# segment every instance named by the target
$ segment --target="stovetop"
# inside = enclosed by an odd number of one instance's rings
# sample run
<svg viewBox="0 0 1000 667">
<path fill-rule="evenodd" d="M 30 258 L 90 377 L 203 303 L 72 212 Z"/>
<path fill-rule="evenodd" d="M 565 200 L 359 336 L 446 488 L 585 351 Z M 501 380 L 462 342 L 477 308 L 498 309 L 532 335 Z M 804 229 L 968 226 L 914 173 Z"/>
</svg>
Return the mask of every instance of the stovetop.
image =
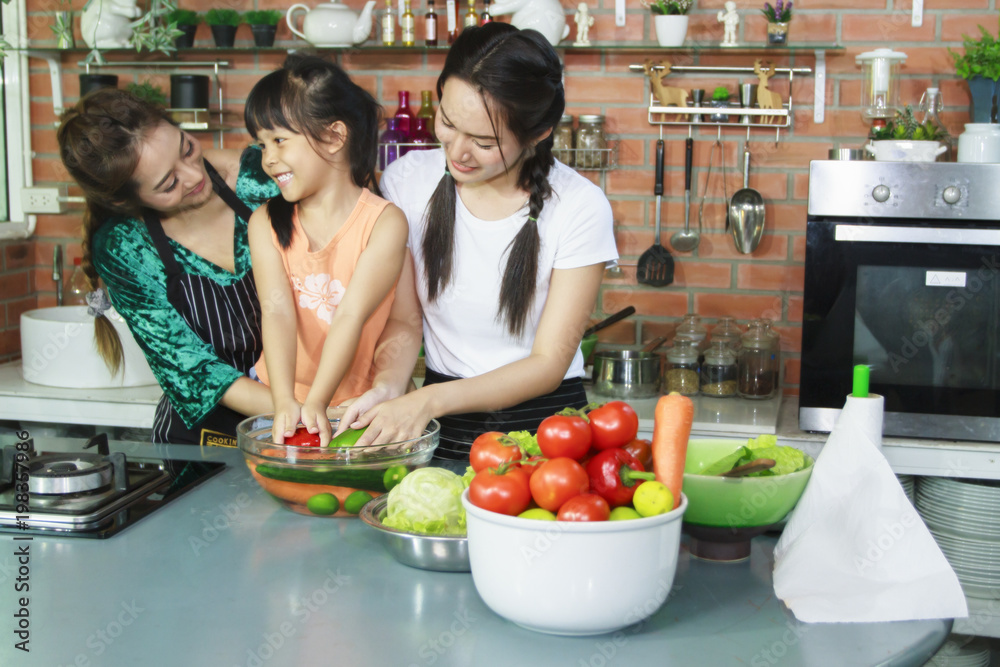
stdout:
<svg viewBox="0 0 1000 667">
<path fill-rule="evenodd" d="M 83 444 L 83 450 L 96 448 L 97 452 L 56 452 L 35 451 L 32 438 L 2 449 L 2 464 L 0 468 L 0 533 L 70 537 L 107 538 L 140 520 L 224 469 L 226 464 L 219 462 L 174 460 L 131 456 L 118 452 L 110 453 L 106 435 L 98 435 Z"/>
</svg>

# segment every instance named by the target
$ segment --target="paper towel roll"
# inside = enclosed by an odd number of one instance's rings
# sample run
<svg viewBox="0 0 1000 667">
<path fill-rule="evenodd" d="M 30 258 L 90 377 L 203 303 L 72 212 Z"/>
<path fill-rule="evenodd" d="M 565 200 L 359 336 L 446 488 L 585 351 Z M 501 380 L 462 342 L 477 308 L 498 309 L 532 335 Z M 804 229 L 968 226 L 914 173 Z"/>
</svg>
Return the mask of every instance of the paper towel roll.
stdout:
<svg viewBox="0 0 1000 667">
<path fill-rule="evenodd" d="M 864 435 L 868 439 L 881 451 L 884 404 L 884 396 L 870 393 L 867 397 L 861 398 L 851 395 L 847 395 L 845 406 L 838 419 L 837 427 L 847 426 L 856 433 Z"/>
</svg>

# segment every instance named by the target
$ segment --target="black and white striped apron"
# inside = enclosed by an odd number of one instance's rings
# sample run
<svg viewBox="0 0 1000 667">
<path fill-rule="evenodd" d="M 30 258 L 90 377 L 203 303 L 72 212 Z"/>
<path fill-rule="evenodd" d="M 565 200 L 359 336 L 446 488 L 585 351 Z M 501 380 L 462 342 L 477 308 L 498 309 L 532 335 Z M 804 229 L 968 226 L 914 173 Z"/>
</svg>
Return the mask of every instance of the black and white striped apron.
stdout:
<svg viewBox="0 0 1000 667">
<path fill-rule="evenodd" d="M 481 412 L 442 416 L 437 418 L 441 424 L 440 443 L 435 451 L 434 458 L 444 460 L 468 460 L 471 443 L 481 434 L 488 431 L 510 432 L 524 430 L 535 432 L 542 420 L 566 407 L 581 408 L 588 404 L 581 378 L 564 379 L 555 391 L 508 408 L 492 412 Z M 424 386 L 459 379 L 436 372 L 428 368 L 425 373 Z"/>
<path fill-rule="evenodd" d="M 178 264 L 159 219 L 155 214 L 147 214 L 144 220 L 166 271 L 168 300 L 194 332 L 213 349 L 221 361 L 230 365 L 244 375 L 252 368 L 262 352 L 261 310 L 252 270 L 237 282 L 224 286 L 207 277 L 185 273 Z M 236 446 L 235 436 L 237 424 L 247 417 L 219 404 L 191 429 L 187 427 L 164 394 L 155 413 L 152 439 L 153 443 L 175 443 Z M 241 219 L 248 220 L 253 211 L 240 200 L 210 163 L 204 162 L 215 191 Z"/>
</svg>

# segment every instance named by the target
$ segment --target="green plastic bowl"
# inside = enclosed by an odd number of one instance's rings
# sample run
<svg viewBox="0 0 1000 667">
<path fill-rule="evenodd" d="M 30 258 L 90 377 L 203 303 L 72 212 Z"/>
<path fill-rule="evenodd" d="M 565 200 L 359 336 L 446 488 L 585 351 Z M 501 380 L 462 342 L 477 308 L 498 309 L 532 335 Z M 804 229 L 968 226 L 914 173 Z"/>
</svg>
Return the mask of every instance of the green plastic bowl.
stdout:
<svg viewBox="0 0 1000 667">
<path fill-rule="evenodd" d="M 598 341 L 598 338 L 597 334 L 590 334 L 581 340 L 580 348 L 583 356 L 584 363 L 586 364 L 590 358 Z"/>
<path fill-rule="evenodd" d="M 806 454 L 808 467 L 798 472 L 780 476 L 731 478 L 693 474 L 687 471 L 697 470 L 726 456 L 745 444 L 745 440 L 691 439 L 688 444 L 683 485 L 683 491 L 690 503 L 684 517 L 685 523 L 719 527 L 740 528 L 770 525 L 781 521 L 794 507 L 804 491 L 812 472 L 814 460 Z"/>
</svg>

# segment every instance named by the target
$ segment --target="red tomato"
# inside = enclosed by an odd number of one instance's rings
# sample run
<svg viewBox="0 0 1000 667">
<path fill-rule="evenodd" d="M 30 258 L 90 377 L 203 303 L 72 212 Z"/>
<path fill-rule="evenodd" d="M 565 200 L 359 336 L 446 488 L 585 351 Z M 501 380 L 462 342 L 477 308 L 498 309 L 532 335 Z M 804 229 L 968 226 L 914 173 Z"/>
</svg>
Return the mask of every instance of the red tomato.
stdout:
<svg viewBox="0 0 1000 667">
<path fill-rule="evenodd" d="M 582 416 L 557 414 L 544 419 L 539 426 L 537 433 L 537 441 L 543 455 L 550 459 L 565 457 L 577 460 L 586 455 L 590 448 L 592 439 L 590 427 L 587 422 Z"/>
<path fill-rule="evenodd" d="M 477 437 L 471 445 L 470 454 L 470 464 L 473 469 L 477 473 L 484 469 L 491 467 L 497 467 L 506 462 L 519 461 L 522 457 L 522 453 L 515 440 L 504 433 L 494 431 L 484 433 Z"/>
<path fill-rule="evenodd" d="M 299 426 L 293 435 L 284 439 L 284 444 L 294 446 L 313 446 L 318 447 L 320 443 L 320 437 L 319 433 L 314 434 L 310 433 L 304 426 Z"/>
<path fill-rule="evenodd" d="M 486 510 L 512 516 L 516 516 L 527 509 L 531 500 L 528 477 L 519 467 L 504 464 L 497 468 L 487 468 L 477 473 L 469 485 L 469 499 L 476 506 Z"/>
<path fill-rule="evenodd" d="M 602 450 L 617 447 L 621 447 L 633 440 L 638 433 L 639 421 L 637 414 L 630 405 L 622 401 L 611 401 L 589 412 L 588 416 L 593 437 L 593 447 Z"/>
<path fill-rule="evenodd" d="M 527 459 L 519 461 L 519 465 L 529 478 L 534 474 L 540 464 L 547 460 L 541 456 L 532 456 Z"/>
<path fill-rule="evenodd" d="M 563 521 L 607 521 L 611 512 L 608 503 L 598 494 L 586 493 L 574 497 L 566 501 L 560 508 L 557 515 L 557 519 Z"/>
<path fill-rule="evenodd" d="M 643 470 L 648 471 L 652 470 L 652 456 L 651 441 L 647 439 L 635 439 L 621 448 L 634 456 L 640 463 L 643 467 Z"/>
<path fill-rule="evenodd" d="M 562 505 L 571 498 L 587 492 L 589 488 L 589 479 L 585 469 L 576 461 L 567 457 L 560 457 L 551 459 L 539 465 L 529 481 L 531 495 L 539 506 L 553 512 L 557 512 Z"/>
</svg>

